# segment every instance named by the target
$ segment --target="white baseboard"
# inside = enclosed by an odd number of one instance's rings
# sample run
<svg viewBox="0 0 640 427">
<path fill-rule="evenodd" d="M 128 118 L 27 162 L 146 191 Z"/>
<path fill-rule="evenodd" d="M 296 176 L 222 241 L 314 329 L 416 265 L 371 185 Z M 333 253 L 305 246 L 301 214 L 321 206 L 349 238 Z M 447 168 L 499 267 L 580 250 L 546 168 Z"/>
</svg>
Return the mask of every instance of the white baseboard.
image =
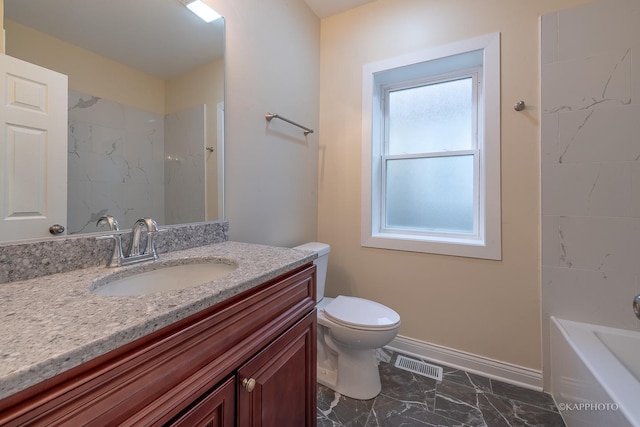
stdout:
<svg viewBox="0 0 640 427">
<path fill-rule="evenodd" d="M 397 352 L 418 357 L 429 361 L 501 381 L 539 391 L 543 391 L 543 379 L 541 371 L 523 367 L 464 352 L 402 336 L 398 336 L 386 347 Z"/>
</svg>

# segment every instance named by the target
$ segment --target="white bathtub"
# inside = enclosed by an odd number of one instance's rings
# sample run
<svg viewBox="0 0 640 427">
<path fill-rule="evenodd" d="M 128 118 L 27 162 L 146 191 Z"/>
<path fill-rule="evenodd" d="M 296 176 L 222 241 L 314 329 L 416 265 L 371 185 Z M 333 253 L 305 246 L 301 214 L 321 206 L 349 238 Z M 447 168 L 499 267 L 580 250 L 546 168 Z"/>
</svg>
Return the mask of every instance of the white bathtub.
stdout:
<svg viewBox="0 0 640 427">
<path fill-rule="evenodd" d="M 640 427 L 640 332 L 636 332 L 570 321 L 551 317 L 551 392 L 568 427 L 597 426 L 620 427 L 627 426 Z"/>
</svg>

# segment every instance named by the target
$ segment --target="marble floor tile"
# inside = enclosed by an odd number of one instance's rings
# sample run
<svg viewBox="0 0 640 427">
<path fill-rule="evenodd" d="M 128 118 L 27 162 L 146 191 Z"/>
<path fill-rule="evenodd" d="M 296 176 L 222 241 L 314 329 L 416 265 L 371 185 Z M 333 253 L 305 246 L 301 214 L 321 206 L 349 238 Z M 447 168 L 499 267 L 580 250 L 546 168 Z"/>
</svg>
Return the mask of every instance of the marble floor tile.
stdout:
<svg viewBox="0 0 640 427">
<path fill-rule="evenodd" d="M 317 407 L 317 427 L 352 427 L 365 426 L 367 420 L 371 413 L 372 407 L 375 399 L 367 400 L 358 400 L 352 399 L 342 396 L 338 393 L 322 385 L 318 384 Z"/>
<path fill-rule="evenodd" d="M 395 357 L 392 363 L 380 363 L 379 367 L 381 375 L 381 381 L 384 392 L 384 396 L 394 399 L 404 401 L 409 401 L 424 404 L 429 410 L 433 410 L 435 401 L 437 384 L 436 380 L 394 367 Z"/>
<path fill-rule="evenodd" d="M 495 380 L 491 380 L 492 393 L 509 399 L 526 403 L 548 410 L 556 410 L 555 404 L 552 398 L 549 394 L 537 392 L 510 384 Z"/>
<path fill-rule="evenodd" d="M 441 415 L 458 421 L 470 426 L 479 427 L 486 425 L 483 414 L 479 401 L 485 391 L 447 381 L 442 381 L 437 386 L 434 412 Z"/>
<path fill-rule="evenodd" d="M 411 426 L 458 426 L 462 427 L 467 425 L 441 415 L 429 410 L 427 405 L 419 402 L 405 401 L 391 398 L 381 394 L 375 399 L 372 410 L 364 427 L 377 427 L 386 426 L 390 427 Z"/>
<path fill-rule="evenodd" d="M 392 353 L 380 363 L 382 391 L 376 398 L 364 401 L 355 400 L 341 395 L 326 387 L 318 385 L 317 427 L 420 427 L 424 426 L 453 427 L 527 427 L 531 426 L 548 427 L 564 427 L 564 423 L 558 412 L 552 399 L 548 394 L 527 389 L 460 370 L 444 367 L 443 381 L 438 381 L 394 367 L 397 354 Z"/>
<path fill-rule="evenodd" d="M 460 370 L 447 367 L 443 367 L 443 380 L 474 388 L 491 393 L 491 379 L 475 374 Z"/>
</svg>

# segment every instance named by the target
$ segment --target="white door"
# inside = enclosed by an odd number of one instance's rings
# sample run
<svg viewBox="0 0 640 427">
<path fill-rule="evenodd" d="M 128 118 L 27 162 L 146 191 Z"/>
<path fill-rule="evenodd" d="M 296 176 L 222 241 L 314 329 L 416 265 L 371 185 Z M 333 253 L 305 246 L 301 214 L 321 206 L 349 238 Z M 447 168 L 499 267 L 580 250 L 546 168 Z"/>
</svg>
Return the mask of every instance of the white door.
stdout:
<svg viewBox="0 0 640 427">
<path fill-rule="evenodd" d="M 68 99 L 67 76 L 0 53 L 0 242 L 52 236 L 48 228 L 56 224 L 66 227 L 67 193 L 67 111 Z"/>
</svg>

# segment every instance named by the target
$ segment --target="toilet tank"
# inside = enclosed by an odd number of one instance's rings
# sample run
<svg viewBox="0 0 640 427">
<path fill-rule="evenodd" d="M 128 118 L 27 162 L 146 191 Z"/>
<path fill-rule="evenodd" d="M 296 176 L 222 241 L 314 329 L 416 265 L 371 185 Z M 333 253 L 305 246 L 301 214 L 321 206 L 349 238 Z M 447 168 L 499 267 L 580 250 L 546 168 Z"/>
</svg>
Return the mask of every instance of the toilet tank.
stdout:
<svg viewBox="0 0 640 427">
<path fill-rule="evenodd" d="M 328 263 L 328 258 L 330 250 L 330 246 L 328 244 L 316 242 L 311 242 L 292 248 L 296 249 L 316 252 L 319 256 L 313 261 L 317 269 L 316 273 L 317 279 L 317 301 L 319 302 L 324 297 L 326 278 Z"/>
</svg>

